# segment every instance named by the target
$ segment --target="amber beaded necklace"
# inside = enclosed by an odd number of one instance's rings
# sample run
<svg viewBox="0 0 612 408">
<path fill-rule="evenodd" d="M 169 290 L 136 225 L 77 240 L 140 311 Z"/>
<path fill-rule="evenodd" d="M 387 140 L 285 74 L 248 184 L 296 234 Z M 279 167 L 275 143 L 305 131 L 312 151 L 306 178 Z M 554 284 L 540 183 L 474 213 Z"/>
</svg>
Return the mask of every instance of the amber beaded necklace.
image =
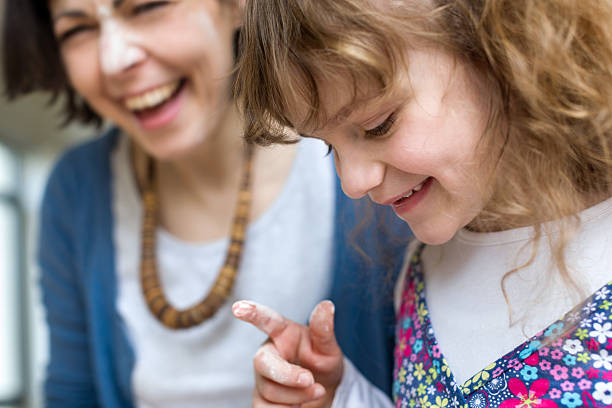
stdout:
<svg viewBox="0 0 612 408">
<path fill-rule="evenodd" d="M 156 259 L 156 228 L 158 224 L 158 202 L 155 190 L 155 170 L 153 160 L 149 158 L 146 181 L 143 190 L 143 200 L 144 210 L 142 232 L 142 246 L 140 272 L 141 286 L 146 303 L 149 309 L 158 320 L 167 327 L 173 329 L 182 329 L 196 326 L 212 316 L 228 298 L 233 288 L 239 266 L 245 238 L 245 234 L 251 203 L 251 174 L 253 150 L 253 145 L 248 145 L 245 150 L 244 165 L 240 189 L 231 232 L 231 240 L 224 264 L 220 271 L 212 288 L 203 300 L 185 310 L 178 310 L 169 303 L 160 284 Z"/>
</svg>

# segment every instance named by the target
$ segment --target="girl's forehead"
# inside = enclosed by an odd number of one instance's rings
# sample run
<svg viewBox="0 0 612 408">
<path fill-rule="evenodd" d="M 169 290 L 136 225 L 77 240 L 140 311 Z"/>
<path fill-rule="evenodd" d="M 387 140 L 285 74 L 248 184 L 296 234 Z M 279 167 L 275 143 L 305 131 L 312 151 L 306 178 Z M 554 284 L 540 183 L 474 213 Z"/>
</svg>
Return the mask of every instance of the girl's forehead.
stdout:
<svg viewBox="0 0 612 408">
<path fill-rule="evenodd" d="M 331 128 L 342 119 L 345 119 L 350 113 L 355 97 L 353 88 L 348 81 L 339 79 L 335 81 L 327 79 L 316 81 L 316 90 L 301 87 L 302 83 L 294 87 L 286 94 L 287 103 L 287 111 L 290 121 L 296 129 L 305 134 L 313 134 L 326 128 Z M 302 78 L 293 78 L 293 80 L 299 82 Z"/>
<path fill-rule="evenodd" d="M 413 89 L 410 77 L 404 64 L 406 61 L 403 55 L 397 58 L 403 69 L 396 69 L 385 78 L 370 70 L 347 66 L 339 68 L 337 63 L 326 64 L 324 60 L 319 65 L 309 64 L 302 66 L 291 63 L 276 76 L 275 82 L 284 86 L 280 87 L 282 98 L 275 103 L 276 107 L 280 107 L 280 111 L 273 112 L 278 119 L 288 114 L 288 122 L 298 129 L 307 129 L 313 131 L 334 127 L 358 116 L 360 120 L 370 114 L 375 114 L 389 106 L 412 97 Z"/>
<path fill-rule="evenodd" d="M 339 81 L 321 81 L 318 85 L 318 109 L 305 97 L 294 97 L 289 102 L 288 110 L 291 123 L 301 133 L 309 135 L 331 130 L 350 122 L 359 122 L 366 121 L 370 115 L 377 115 L 382 111 L 405 100 L 409 93 L 403 88 L 398 86 L 391 89 L 384 89 L 372 81 L 356 82 L 350 81 L 346 79 Z"/>
</svg>

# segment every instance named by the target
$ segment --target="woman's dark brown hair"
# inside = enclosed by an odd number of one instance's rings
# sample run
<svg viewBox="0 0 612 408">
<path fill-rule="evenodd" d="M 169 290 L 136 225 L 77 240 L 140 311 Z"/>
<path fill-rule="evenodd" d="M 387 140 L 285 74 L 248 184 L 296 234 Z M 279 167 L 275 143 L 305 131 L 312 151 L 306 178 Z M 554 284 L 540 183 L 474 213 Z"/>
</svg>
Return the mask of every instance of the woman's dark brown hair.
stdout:
<svg viewBox="0 0 612 408">
<path fill-rule="evenodd" d="M 13 99 L 37 91 L 46 91 L 52 94 L 51 102 L 62 101 L 64 106 L 65 123 L 77 120 L 87 124 L 101 124 L 102 120 L 76 93 L 71 87 L 65 73 L 56 40 L 53 31 L 51 19 L 46 1 L 36 0 L 6 0 L 5 7 L 2 38 L 2 62 L 6 97 Z"/>
</svg>

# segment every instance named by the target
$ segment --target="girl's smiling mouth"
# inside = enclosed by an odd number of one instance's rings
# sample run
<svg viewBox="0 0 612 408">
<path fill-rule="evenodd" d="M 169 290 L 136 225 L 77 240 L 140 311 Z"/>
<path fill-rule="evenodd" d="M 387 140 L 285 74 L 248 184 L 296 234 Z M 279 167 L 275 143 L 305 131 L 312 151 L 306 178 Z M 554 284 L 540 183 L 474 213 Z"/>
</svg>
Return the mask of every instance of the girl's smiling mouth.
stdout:
<svg viewBox="0 0 612 408">
<path fill-rule="evenodd" d="M 409 211 L 417 205 L 424 197 L 427 193 L 434 179 L 433 177 L 428 177 L 420 183 L 409 191 L 398 198 L 397 198 L 389 203 L 397 214 L 405 213 Z"/>
</svg>

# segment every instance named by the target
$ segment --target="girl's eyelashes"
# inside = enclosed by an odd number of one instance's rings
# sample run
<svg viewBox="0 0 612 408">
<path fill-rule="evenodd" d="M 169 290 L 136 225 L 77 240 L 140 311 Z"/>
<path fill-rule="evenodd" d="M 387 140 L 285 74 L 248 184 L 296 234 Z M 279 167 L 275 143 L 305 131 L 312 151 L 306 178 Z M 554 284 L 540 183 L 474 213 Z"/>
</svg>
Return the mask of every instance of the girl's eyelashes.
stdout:
<svg viewBox="0 0 612 408">
<path fill-rule="evenodd" d="M 325 155 L 325 157 L 329 156 L 333 151 L 333 146 L 331 144 L 327 143 L 325 143 L 327 147 L 327 151 Z"/>
<path fill-rule="evenodd" d="M 158 1 L 151 1 L 142 3 L 135 6 L 131 10 L 133 15 L 137 15 L 145 13 L 164 6 L 169 4 L 171 2 L 167 1 L 164 1 L 160 0 Z"/>
<path fill-rule="evenodd" d="M 397 111 L 394 111 L 379 125 L 371 129 L 365 130 L 365 136 L 369 138 L 377 138 L 382 137 L 388 134 L 394 123 L 397 115 Z"/>
</svg>

